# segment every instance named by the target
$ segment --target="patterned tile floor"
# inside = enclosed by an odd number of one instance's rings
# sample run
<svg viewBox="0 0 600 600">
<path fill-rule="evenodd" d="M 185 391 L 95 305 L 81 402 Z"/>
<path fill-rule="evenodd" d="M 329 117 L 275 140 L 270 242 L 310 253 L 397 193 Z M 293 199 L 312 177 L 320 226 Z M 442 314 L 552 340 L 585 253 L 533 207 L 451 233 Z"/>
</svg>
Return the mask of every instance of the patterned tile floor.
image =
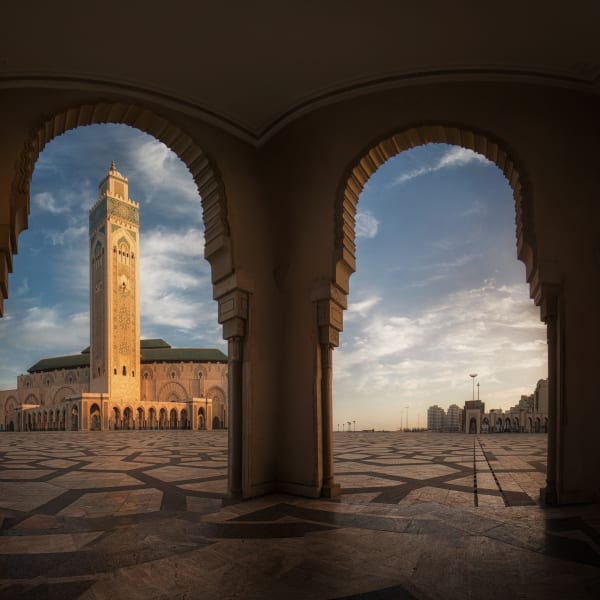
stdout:
<svg viewBox="0 0 600 600">
<path fill-rule="evenodd" d="M 226 432 L 175 432 L 37 433 L 0 435 L 0 598 L 65 599 L 233 598 L 338 599 L 546 598 L 597 599 L 600 586 L 600 507 L 594 505 L 545 509 L 536 502 L 545 478 L 545 435 L 509 434 L 470 436 L 458 434 L 336 433 L 336 473 L 345 493 L 337 500 L 314 500 L 274 495 L 224 507 L 222 500 L 226 485 Z"/>
</svg>

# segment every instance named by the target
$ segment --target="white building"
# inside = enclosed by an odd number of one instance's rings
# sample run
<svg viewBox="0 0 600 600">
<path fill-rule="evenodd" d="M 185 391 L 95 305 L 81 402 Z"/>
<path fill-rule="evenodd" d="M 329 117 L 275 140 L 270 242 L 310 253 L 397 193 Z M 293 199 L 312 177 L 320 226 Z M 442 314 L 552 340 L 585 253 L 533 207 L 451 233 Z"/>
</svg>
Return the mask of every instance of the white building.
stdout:
<svg viewBox="0 0 600 600">
<path fill-rule="evenodd" d="M 444 421 L 444 410 L 438 406 L 435 405 L 428 408 L 427 413 L 427 429 L 431 431 L 441 431 L 443 427 Z"/>
</svg>

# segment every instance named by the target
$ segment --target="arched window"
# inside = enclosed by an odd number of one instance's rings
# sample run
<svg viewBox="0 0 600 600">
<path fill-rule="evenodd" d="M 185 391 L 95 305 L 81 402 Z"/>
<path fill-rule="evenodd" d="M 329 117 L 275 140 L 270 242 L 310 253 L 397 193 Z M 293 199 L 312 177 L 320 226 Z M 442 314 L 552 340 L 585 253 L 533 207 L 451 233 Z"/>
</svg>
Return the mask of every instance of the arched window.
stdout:
<svg viewBox="0 0 600 600">
<path fill-rule="evenodd" d="M 122 375 L 125 376 L 126 376 L 126 366 L 123 366 L 122 369 Z"/>
</svg>

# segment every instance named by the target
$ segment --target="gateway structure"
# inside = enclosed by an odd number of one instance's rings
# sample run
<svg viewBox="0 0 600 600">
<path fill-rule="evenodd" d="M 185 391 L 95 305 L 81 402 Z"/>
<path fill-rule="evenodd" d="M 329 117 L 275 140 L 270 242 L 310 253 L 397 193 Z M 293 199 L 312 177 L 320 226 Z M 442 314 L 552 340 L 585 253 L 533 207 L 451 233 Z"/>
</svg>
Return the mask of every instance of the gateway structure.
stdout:
<svg viewBox="0 0 600 600">
<path fill-rule="evenodd" d="M 114 162 L 99 186 L 99 198 L 90 211 L 89 223 L 90 247 L 90 346 L 79 354 L 43 359 L 18 378 L 17 389 L 0 392 L 0 406 L 4 408 L 3 428 L 9 430 L 65 430 L 223 428 L 227 426 L 227 357 L 217 349 L 175 349 L 162 339 L 140 340 L 139 207 L 128 195 L 128 179 L 118 172 Z"/>
</svg>

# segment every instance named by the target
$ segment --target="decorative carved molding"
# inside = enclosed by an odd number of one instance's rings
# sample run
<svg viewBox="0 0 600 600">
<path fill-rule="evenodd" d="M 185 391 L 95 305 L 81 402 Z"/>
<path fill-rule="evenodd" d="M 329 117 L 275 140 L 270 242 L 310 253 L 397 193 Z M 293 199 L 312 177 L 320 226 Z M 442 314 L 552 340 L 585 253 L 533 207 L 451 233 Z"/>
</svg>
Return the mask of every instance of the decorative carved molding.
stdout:
<svg viewBox="0 0 600 600">
<path fill-rule="evenodd" d="M 63 386 L 56 391 L 53 396 L 53 404 L 55 405 L 69 396 L 75 396 L 76 392 L 71 387 Z"/>
<path fill-rule="evenodd" d="M 226 339 L 237 337 L 241 338 L 245 336 L 246 330 L 246 322 L 248 318 L 249 302 L 249 295 L 246 291 L 238 289 L 234 289 L 218 299 L 219 303 L 218 319 L 219 323 L 223 325 L 223 337 Z"/>
<path fill-rule="evenodd" d="M 206 394 L 206 397 L 213 400 L 214 402 L 225 403 L 226 394 L 222 389 L 216 386 L 212 386 Z"/>
<path fill-rule="evenodd" d="M 162 386 L 159 391 L 158 396 L 158 402 L 168 402 L 171 395 L 176 395 L 179 401 L 183 401 L 189 396 L 184 386 L 179 383 L 175 381 L 169 381 Z"/>
<path fill-rule="evenodd" d="M 531 282 L 537 268 L 536 243 L 533 208 L 522 174 L 509 150 L 490 136 L 457 127 L 441 125 L 424 125 L 408 129 L 386 138 L 372 146 L 361 155 L 348 170 L 336 203 L 335 230 L 335 247 L 334 280 L 338 287 L 348 293 L 348 281 L 350 274 L 356 270 L 355 218 L 359 196 L 367 181 L 381 165 L 394 156 L 405 150 L 428 143 L 446 143 L 470 149 L 483 155 L 498 166 L 505 176 L 513 191 L 515 203 L 517 251 L 519 259 L 525 263 L 528 282 Z"/>
</svg>

